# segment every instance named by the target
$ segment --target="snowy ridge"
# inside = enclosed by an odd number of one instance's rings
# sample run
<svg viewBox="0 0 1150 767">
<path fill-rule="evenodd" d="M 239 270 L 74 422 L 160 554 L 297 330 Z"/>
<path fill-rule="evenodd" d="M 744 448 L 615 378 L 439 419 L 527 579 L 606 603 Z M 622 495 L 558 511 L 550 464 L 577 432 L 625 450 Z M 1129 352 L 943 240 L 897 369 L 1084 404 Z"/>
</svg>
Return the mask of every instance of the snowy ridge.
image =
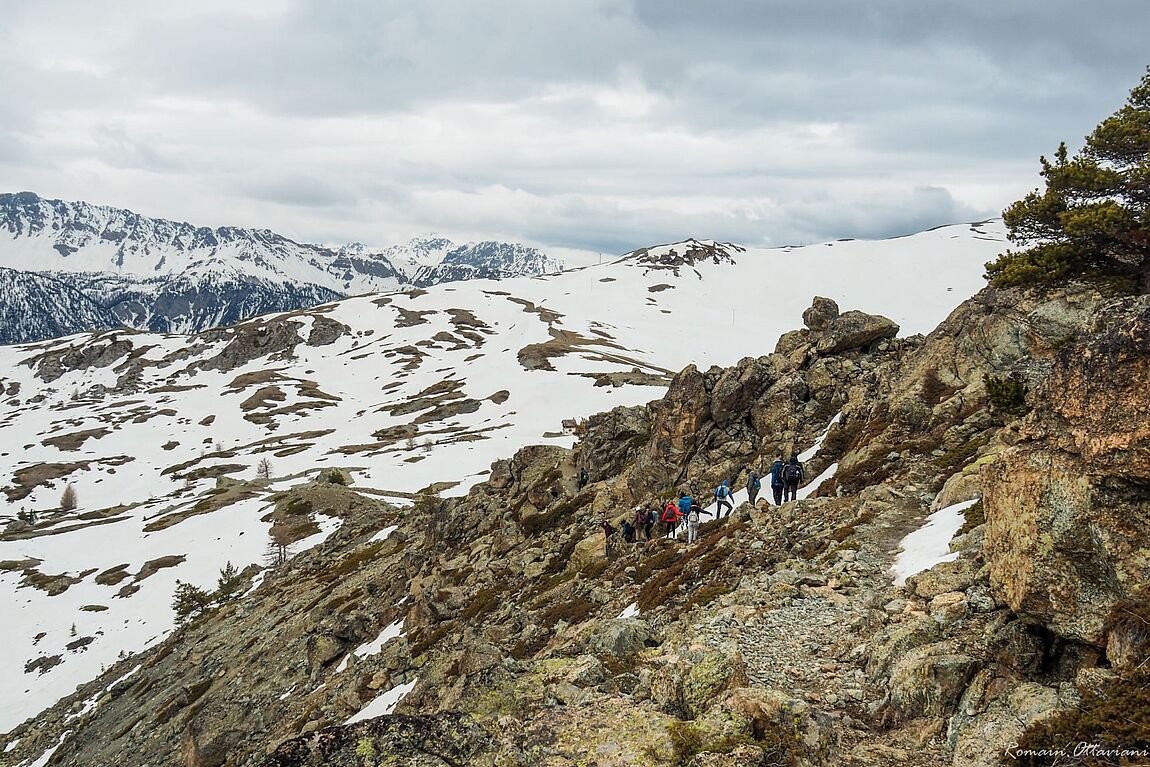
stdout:
<svg viewBox="0 0 1150 767">
<path fill-rule="evenodd" d="M 309 307 L 350 295 L 393 290 L 406 285 L 421 287 L 457 280 L 546 274 L 559 271 L 565 266 L 532 247 L 510 243 L 486 242 L 457 245 L 441 237 L 417 238 L 405 244 L 380 250 L 357 244 L 333 247 L 300 243 L 266 229 L 212 228 L 146 217 L 125 209 L 42 198 L 30 192 L 0 195 L 0 267 L 57 278 L 98 305 L 99 322 L 74 309 L 75 300 L 67 294 L 56 300 L 44 291 L 41 313 L 64 317 L 63 326 L 75 329 L 58 332 L 41 321 L 6 323 L 3 343 L 39 340 L 81 330 L 95 330 L 118 325 L 160 332 L 196 332 L 266 313 Z M 0 297 L 0 311 L 12 312 L 6 299 Z"/>
<path fill-rule="evenodd" d="M 0 349 L 0 485 L 10 519 L 19 511 L 39 513 L 34 529 L 12 524 L 0 537 L 0 593 L 4 594 L 0 680 L 10 692 L 0 699 L 0 730 L 7 730 L 99 673 L 100 668 L 163 637 L 172 627 L 171 599 L 177 579 L 210 588 L 225 561 L 241 568 L 261 561 L 268 542 L 270 495 L 338 466 L 357 484 L 397 503 L 434 484 L 457 496 L 488 476 L 491 462 L 530 444 L 573 444 L 561 421 L 661 397 L 670 375 L 693 362 L 702 367 L 770 353 L 779 335 L 794 328 L 813 294 L 831 296 L 843 307 L 883 313 L 900 324 L 904 334 L 928 331 L 982 285 L 982 265 L 1003 247 L 1001 222 L 948 227 L 891 241 L 860 241 L 786 249 L 735 249 L 677 266 L 631 258 L 543 277 L 467 281 L 380 296 L 360 296 L 189 337 L 125 331 L 81 335 Z M 700 242 L 663 246 L 658 259 L 674 262 Z M 59 510 L 62 491 L 70 482 L 80 501 L 75 511 Z M 216 475 L 242 480 L 235 495 L 218 493 Z M 316 543 L 340 522 L 318 515 Z M 258 465 L 267 458 L 272 479 L 255 483 Z"/>
</svg>

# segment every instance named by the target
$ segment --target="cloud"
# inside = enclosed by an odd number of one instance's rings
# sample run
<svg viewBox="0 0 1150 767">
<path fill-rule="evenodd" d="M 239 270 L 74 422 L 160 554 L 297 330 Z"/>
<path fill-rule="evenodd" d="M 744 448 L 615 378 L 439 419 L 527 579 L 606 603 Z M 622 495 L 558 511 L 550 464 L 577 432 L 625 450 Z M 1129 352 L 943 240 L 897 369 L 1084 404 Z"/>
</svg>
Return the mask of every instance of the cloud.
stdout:
<svg viewBox="0 0 1150 767">
<path fill-rule="evenodd" d="M 274 228 L 297 239 L 386 243 L 431 230 L 459 239 L 498 237 L 615 253 L 691 235 L 766 244 L 891 235 L 994 214 L 1037 183 L 1036 160 L 1066 138 L 1072 145 L 1120 104 L 1147 64 L 1141 31 L 1150 27 L 1150 3 L 1021 0 L 1007 4 L 908 4 L 899 0 L 803 2 L 799 0 L 719 0 L 706 4 L 644 0 L 494 0 L 481 4 L 452 0 L 353 0 L 335 4 L 309 0 L 215 0 L 175 6 L 138 0 L 47 0 L 12 8 L 0 35 L 0 187 L 106 203 L 208 225 L 232 224 Z"/>
</svg>

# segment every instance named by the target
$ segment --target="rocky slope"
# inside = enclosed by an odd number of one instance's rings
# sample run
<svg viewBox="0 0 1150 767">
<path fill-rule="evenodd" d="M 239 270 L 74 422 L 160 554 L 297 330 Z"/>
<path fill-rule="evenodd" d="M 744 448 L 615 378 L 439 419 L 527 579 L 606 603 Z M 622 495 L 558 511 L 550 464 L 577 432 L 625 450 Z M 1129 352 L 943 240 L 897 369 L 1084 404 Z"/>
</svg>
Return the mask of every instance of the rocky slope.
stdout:
<svg viewBox="0 0 1150 767">
<path fill-rule="evenodd" d="M 422 287 L 457 280 L 554 273 L 564 266 L 533 247 L 497 242 L 457 245 L 443 238 L 418 238 L 404 245 L 374 250 L 358 244 L 335 248 L 297 242 L 271 231 L 230 227 L 210 228 L 143 216 L 126 209 L 42 198 L 28 191 L 15 194 L 0 194 L 0 266 L 38 277 L 38 299 L 25 320 L 17 316 L 25 306 L 3 294 L 0 308 L 14 319 L 4 324 L 2 343 L 35 341 L 74 332 L 120 326 L 169 333 L 191 333 L 268 313 L 311 307 L 345 296 L 412 285 Z M 76 307 L 77 293 L 96 306 L 84 312 Z"/>
<path fill-rule="evenodd" d="M 404 511 L 327 479 L 281 493 L 275 512 L 299 523 L 337 517 L 343 524 L 325 543 L 260 574 L 247 595 L 199 617 L 148 652 L 126 659 L 61 703 L 8 734 L 3 755 L 15 765 L 52 751 L 48 764 L 321 765 L 443 764 L 536 765 L 989 765 L 999 763 L 1027 726 L 1069 709 L 1145 656 L 1147 636 L 1107 617 L 1139 597 L 1150 537 L 1147 521 L 1150 296 L 1115 296 L 1078 285 L 1046 296 L 987 290 L 965 303 L 928 337 L 894 338 L 893 322 L 817 300 L 804 317 L 807 328 L 784 336 L 773 354 L 742 360 L 736 367 L 681 370 L 661 401 L 593 416 L 576 447 L 532 446 L 493 466 L 488 480 L 457 500 L 425 494 Z M 662 537 L 641 546 L 603 537 L 598 525 L 682 488 L 704 490 L 784 452 L 808 448 L 822 435 L 807 471 L 820 484 L 812 496 L 780 507 L 743 505 L 728 519 L 708 523 L 696 546 Z M 890 570 L 899 542 L 928 516 L 977 498 L 946 560 L 893 586 Z M 581 467 L 593 481 L 579 488 Z"/>
</svg>

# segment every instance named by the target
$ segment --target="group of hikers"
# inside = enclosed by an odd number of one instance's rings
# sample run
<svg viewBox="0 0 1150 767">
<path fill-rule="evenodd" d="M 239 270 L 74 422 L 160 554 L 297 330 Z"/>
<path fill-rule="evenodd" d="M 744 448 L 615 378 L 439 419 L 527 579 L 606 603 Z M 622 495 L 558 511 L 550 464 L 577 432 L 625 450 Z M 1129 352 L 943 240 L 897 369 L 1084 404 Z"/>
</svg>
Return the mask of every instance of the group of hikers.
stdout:
<svg viewBox="0 0 1150 767">
<path fill-rule="evenodd" d="M 642 504 L 636 506 L 632 517 L 621 520 L 621 534 L 626 543 L 634 543 L 652 540 L 656 523 L 661 523 L 661 534 L 673 539 L 685 521 L 687 532 L 687 542 L 693 545 L 698 539 L 703 515 L 720 519 L 731 514 L 734 507 L 731 481 L 723 480 L 713 493 L 716 504 L 714 513 L 705 509 L 686 491 L 680 492 L 677 498 L 671 498 L 660 508 L 651 508 Z M 775 506 L 797 498 L 798 487 L 806 480 L 804 468 L 796 455 L 792 454 L 785 463 L 781 455 L 777 456 L 769 471 L 769 479 Z M 763 478 L 753 468 L 748 474 L 746 486 L 749 502 L 756 507 Z M 610 521 L 604 520 L 603 527 L 605 537 L 609 539 L 617 530 Z"/>
</svg>

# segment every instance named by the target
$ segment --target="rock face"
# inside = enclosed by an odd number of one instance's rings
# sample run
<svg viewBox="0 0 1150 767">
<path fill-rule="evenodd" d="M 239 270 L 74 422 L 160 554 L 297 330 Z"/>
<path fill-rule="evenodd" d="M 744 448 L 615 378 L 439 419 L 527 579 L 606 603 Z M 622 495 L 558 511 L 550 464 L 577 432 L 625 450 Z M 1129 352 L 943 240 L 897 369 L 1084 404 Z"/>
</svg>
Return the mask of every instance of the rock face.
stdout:
<svg viewBox="0 0 1150 767">
<path fill-rule="evenodd" d="M 1046 383 L 1035 393 L 1040 403 L 1021 424 L 1016 443 L 982 468 L 987 525 L 985 546 L 993 586 L 1012 609 L 1066 637 L 1098 645 L 1105 644 L 1105 623 L 1114 603 L 1145 582 L 1150 560 L 1150 381 L 1150 299 L 1144 297 L 1117 302 L 1099 313 L 1093 325 L 1083 329 L 1082 340 L 1058 353 Z"/>
</svg>

